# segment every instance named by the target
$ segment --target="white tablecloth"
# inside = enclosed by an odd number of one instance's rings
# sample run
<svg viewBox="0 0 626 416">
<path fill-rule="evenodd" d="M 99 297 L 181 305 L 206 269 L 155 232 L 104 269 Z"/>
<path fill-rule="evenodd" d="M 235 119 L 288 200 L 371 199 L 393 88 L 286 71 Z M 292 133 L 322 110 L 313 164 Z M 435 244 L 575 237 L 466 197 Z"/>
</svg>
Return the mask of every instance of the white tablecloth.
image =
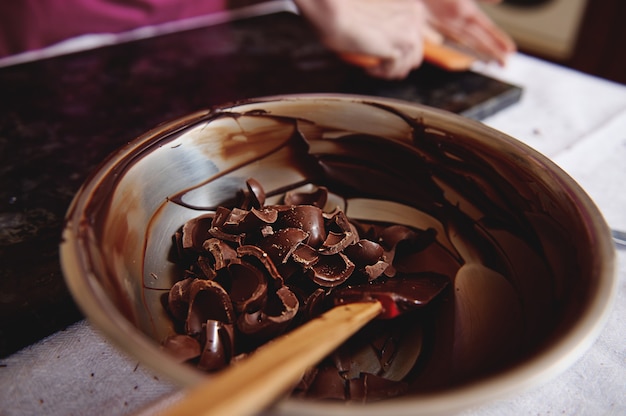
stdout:
<svg viewBox="0 0 626 416">
<path fill-rule="evenodd" d="M 582 74 L 522 55 L 514 55 L 506 68 L 486 66 L 478 69 L 492 76 L 523 86 L 524 90 L 521 102 L 487 119 L 485 123 L 523 141 L 553 159 L 575 178 L 597 203 L 612 228 L 626 230 L 626 115 L 626 87 Z M 136 360 L 117 350 L 86 321 L 82 321 L 0 361 L 0 415 L 83 415 L 88 414 L 119 415 L 132 413 L 154 401 L 176 392 L 178 388 L 156 373 L 145 368 Z M 626 251 L 618 250 L 619 282 L 617 300 L 607 323 L 597 340 L 581 359 L 565 372 L 537 387 L 480 407 L 466 410 L 462 415 L 626 415 Z"/>
</svg>

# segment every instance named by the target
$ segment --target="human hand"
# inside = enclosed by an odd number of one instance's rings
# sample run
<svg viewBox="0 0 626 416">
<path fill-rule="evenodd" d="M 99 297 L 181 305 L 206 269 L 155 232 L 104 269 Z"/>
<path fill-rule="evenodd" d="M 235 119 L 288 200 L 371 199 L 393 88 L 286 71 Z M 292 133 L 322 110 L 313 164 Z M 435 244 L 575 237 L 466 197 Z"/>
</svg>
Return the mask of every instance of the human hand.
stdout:
<svg viewBox="0 0 626 416">
<path fill-rule="evenodd" d="M 420 0 L 294 0 L 300 10 L 316 29 L 321 40 L 328 48 L 340 54 L 352 54 L 377 58 L 374 64 L 365 66 L 365 71 L 374 76 L 391 79 L 403 78 L 413 69 L 421 65 L 423 58 L 423 45 L 426 28 L 426 13 L 424 5 Z"/>
<path fill-rule="evenodd" d="M 504 64 L 507 56 L 516 49 L 515 44 L 512 39 L 492 22 L 489 18 L 478 6 L 474 0 L 421 0 L 426 7 L 428 24 L 445 37 L 467 48 L 484 60 L 494 60 L 500 64 Z M 482 0 L 487 3 L 498 3 L 500 0 Z"/>
<path fill-rule="evenodd" d="M 515 50 L 515 45 L 511 38 L 494 24 L 482 11 L 473 0 L 293 0 L 300 10 L 316 29 L 323 43 L 330 49 L 344 56 L 358 57 L 372 58 L 360 63 L 371 75 L 384 78 L 403 78 L 413 69 L 417 68 L 423 62 L 424 40 L 428 39 L 436 43 L 448 38 L 464 46 L 484 61 L 494 60 L 503 65 L 507 56 Z M 490 3 L 497 3 L 501 0 L 481 0 Z"/>
</svg>

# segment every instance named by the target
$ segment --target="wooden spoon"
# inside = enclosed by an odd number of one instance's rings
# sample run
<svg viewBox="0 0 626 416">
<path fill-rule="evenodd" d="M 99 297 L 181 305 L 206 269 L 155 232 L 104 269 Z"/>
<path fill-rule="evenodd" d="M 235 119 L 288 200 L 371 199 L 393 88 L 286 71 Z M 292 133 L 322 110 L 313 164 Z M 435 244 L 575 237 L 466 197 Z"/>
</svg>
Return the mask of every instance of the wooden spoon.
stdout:
<svg viewBox="0 0 626 416">
<path fill-rule="evenodd" d="M 371 285 L 361 291 L 352 288 L 346 292 L 347 299 L 359 293 L 366 300 L 339 305 L 305 324 L 259 348 L 244 360 L 233 364 L 216 375 L 211 376 L 189 391 L 182 399 L 165 410 L 163 415 L 220 415 L 229 416 L 254 414 L 267 407 L 295 386 L 306 370 L 319 362 L 365 325 L 375 318 L 391 319 L 413 309 L 426 305 L 448 285 L 448 280 L 440 276 L 424 279 L 388 279 L 389 284 Z"/>
<path fill-rule="evenodd" d="M 432 64 L 448 71 L 465 71 L 471 68 L 472 64 L 477 60 L 477 58 L 440 43 L 427 40 L 424 43 L 424 60 Z M 375 67 L 381 64 L 382 59 L 378 57 L 353 53 L 342 53 L 341 58 L 350 64 L 364 68 L 368 68 Z"/>
</svg>

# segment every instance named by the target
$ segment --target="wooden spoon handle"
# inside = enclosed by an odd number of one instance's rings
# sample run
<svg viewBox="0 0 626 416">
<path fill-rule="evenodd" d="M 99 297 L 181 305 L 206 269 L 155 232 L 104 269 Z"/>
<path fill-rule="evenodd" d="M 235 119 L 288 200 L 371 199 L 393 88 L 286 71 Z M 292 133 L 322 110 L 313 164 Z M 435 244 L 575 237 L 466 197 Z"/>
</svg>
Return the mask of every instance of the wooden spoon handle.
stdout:
<svg viewBox="0 0 626 416">
<path fill-rule="evenodd" d="M 470 69 L 472 65 L 477 59 L 476 57 L 469 55 L 445 45 L 435 42 L 429 40 L 425 40 L 424 45 L 424 60 L 432 64 L 449 71 L 464 71 Z M 375 67 L 381 64 L 382 58 L 354 53 L 342 53 L 341 58 L 350 64 L 364 68 L 368 68 Z"/>
<path fill-rule="evenodd" d="M 231 366 L 193 388 L 180 401 L 164 411 L 163 415 L 220 415 L 229 416 L 254 414 L 264 409 L 296 384 L 307 369 L 316 364 L 366 324 L 382 312 L 381 302 L 373 301 L 347 304 L 338 306 L 318 317 L 258 349 L 247 358 Z"/>
</svg>

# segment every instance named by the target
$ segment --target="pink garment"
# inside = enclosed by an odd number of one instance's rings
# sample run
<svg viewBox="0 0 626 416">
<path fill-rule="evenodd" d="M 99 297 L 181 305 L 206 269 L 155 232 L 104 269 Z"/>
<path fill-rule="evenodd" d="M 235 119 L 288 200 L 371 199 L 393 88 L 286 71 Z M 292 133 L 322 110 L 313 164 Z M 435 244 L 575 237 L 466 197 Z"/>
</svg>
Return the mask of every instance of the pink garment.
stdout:
<svg viewBox="0 0 626 416">
<path fill-rule="evenodd" d="M 87 33 L 117 33 L 143 26 L 157 24 L 211 13 L 225 9 L 227 0 L 14 0 L 2 0 L 0 4 L 0 57 L 48 46 L 68 38 Z"/>
</svg>

